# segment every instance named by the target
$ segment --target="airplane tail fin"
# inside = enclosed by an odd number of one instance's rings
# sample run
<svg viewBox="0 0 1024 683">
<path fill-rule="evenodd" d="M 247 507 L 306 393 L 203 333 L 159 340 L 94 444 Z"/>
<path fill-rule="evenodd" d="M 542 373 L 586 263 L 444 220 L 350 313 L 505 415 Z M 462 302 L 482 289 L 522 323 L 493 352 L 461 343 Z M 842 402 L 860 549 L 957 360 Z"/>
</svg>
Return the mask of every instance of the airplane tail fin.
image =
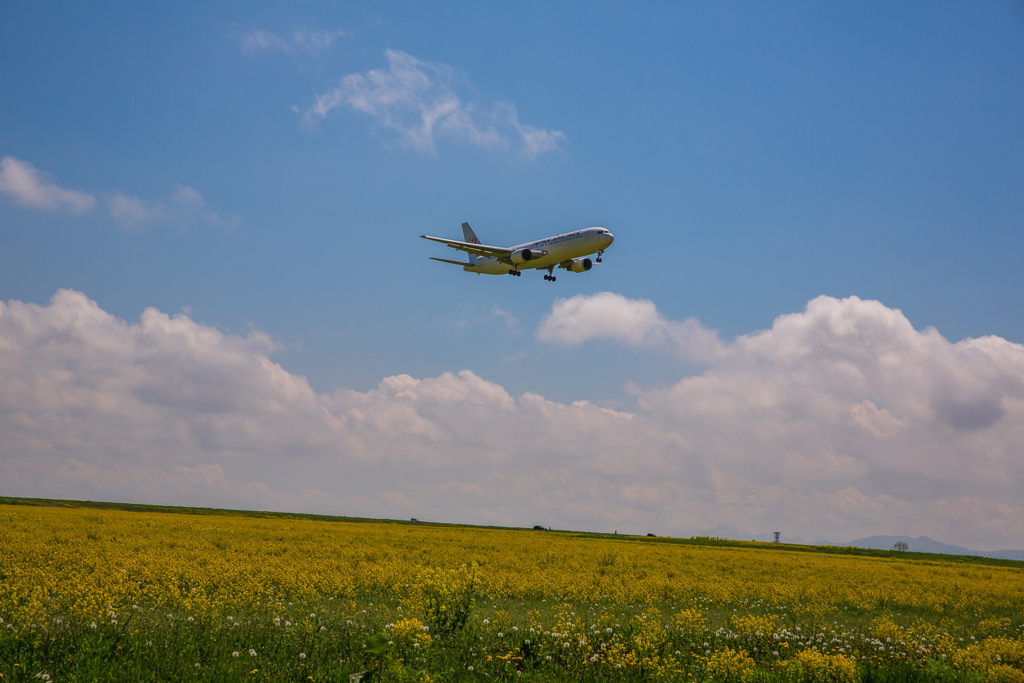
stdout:
<svg viewBox="0 0 1024 683">
<path fill-rule="evenodd" d="M 463 222 L 462 227 L 465 241 L 474 244 L 480 244 L 480 241 L 468 222 Z M 469 255 L 469 263 L 475 263 L 478 257 L 475 255 Z"/>
</svg>

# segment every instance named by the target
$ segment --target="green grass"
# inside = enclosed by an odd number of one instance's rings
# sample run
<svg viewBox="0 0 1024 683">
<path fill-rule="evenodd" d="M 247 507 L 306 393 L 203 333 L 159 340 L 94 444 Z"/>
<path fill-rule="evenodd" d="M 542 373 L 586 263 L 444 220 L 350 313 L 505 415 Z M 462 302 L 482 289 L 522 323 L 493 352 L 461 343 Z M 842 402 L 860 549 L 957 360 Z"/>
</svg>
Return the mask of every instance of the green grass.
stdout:
<svg viewBox="0 0 1024 683">
<path fill-rule="evenodd" d="M 340 600 L 314 605 L 292 605 L 279 623 L 264 614 L 237 614 L 202 620 L 144 608 L 119 616 L 117 625 L 95 625 L 55 619 L 47 631 L 34 636 L 6 631 L 0 638 L 0 673 L 3 681 L 39 682 L 44 674 L 54 681 L 101 681 L 176 680 L 349 681 L 349 675 L 369 671 L 382 681 L 434 680 L 439 681 L 642 681 L 654 679 L 639 666 L 625 669 L 581 660 L 575 650 L 579 632 L 566 639 L 552 634 L 555 624 L 552 607 L 569 609 L 588 638 L 612 640 L 614 633 L 626 642 L 635 635 L 637 617 L 645 608 L 581 604 L 563 605 L 547 600 L 494 600 L 480 595 L 466 629 L 419 649 L 390 637 L 387 625 L 403 617 L 397 601 L 389 596 L 365 596 L 355 603 Z M 754 681 L 787 681 L 770 667 L 788 656 L 771 654 L 782 648 L 770 637 L 743 636 L 728 629 L 729 610 L 713 610 L 708 628 L 689 637 L 678 636 L 660 647 L 660 656 L 678 653 L 682 673 L 668 680 L 726 680 L 710 678 L 698 655 L 743 646 L 760 662 Z M 974 681 L 980 678 L 956 671 L 931 658 L 914 657 L 889 660 L 883 665 L 862 666 L 859 675 L 863 681 Z M 853 622 L 792 636 L 821 644 L 843 634 L 829 647 L 849 647 L 852 653 L 864 654 L 868 646 Z M 529 630 L 529 614 L 539 611 L 548 615 L 534 633 Z M 509 664 L 498 656 L 517 652 L 518 660 Z"/>
</svg>

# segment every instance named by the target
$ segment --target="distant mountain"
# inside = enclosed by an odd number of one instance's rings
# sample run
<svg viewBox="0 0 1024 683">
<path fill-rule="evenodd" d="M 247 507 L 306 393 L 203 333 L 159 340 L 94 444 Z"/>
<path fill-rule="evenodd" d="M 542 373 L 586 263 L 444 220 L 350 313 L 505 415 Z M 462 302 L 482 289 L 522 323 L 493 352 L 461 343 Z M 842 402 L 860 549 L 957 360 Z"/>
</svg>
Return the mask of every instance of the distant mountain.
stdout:
<svg viewBox="0 0 1024 683">
<path fill-rule="evenodd" d="M 965 555 L 996 558 L 1001 559 L 1024 560 L 1024 550 L 977 551 L 955 545 L 946 544 L 924 536 L 919 537 L 878 535 L 855 540 L 843 545 L 874 549 L 892 549 L 895 543 L 902 541 L 908 544 L 908 550 L 914 552 L 937 553 L 956 555 Z"/>
<path fill-rule="evenodd" d="M 819 535 L 812 539 L 810 545 L 839 545 Z"/>
<path fill-rule="evenodd" d="M 919 537 L 878 535 L 859 539 L 845 543 L 835 543 L 819 536 L 811 541 L 811 545 L 851 546 L 870 549 L 892 549 L 895 543 L 901 541 L 908 544 L 908 550 L 914 552 L 935 553 L 986 557 L 1024 561 L 1024 550 L 977 551 L 955 545 L 946 544 L 924 536 Z M 733 540 L 755 540 L 761 542 L 770 542 L 774 540 L 773 532 L 755 533 L 746 532 L 730 525 L 718 525 L 705 531 L 704 536 Z M 780 539 L 782 543 L 807 544 L 801 537 L 790 537 L 782 535 Z"/>
</svg>

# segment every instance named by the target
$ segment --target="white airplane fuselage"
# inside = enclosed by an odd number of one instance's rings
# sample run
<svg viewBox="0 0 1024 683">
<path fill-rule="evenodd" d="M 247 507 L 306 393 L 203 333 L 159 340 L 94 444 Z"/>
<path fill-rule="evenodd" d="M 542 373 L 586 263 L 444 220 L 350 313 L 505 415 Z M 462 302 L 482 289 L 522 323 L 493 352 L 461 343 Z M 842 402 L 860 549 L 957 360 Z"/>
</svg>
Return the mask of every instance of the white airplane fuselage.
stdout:
<svg viewBox="0 0 1024 683">
<path fill-rule="evenodd" d="M 608 230 L 598 227 L 593 227 L 562 234 L 513 247 L 513 251 L 528 250 L 538 255 L 522 263 L 512 266 L 494 257 L 477 256 L 462 268 L 468 272 L 502 275 L 514 270 L 541 269 L 550 269 L 570 260 L 602 251 L 612 244 L 614 237 Z"/>
</svg>

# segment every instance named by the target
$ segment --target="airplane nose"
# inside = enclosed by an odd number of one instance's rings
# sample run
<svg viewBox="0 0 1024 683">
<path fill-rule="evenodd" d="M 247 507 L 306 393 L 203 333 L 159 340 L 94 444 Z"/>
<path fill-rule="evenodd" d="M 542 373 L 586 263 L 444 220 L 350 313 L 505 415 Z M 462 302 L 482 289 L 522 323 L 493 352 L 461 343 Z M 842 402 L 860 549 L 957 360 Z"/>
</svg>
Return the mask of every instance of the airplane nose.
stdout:
<svg viewBox="0 0 1024 683">
<path fill-rule="evenodd" d="M 614 237 L 610 231 L 605 233 L 608 240 L 609 245 L 614 241 Z"/>
</svg>

